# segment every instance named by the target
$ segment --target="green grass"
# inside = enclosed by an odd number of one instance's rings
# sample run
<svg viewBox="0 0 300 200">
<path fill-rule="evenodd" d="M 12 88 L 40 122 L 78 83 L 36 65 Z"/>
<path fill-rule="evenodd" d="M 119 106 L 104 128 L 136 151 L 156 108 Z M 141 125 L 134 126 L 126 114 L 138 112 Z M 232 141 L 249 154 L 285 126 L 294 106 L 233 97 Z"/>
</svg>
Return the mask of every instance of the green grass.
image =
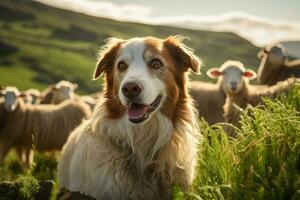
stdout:
<svg viewBox="0 0 300 200">
<path fill-rule="evenodd" d="M 78 90 L 82 93 L 87 93 L 98 91 L 100 87 L 100 83 L 90 81 L 92 72 L 95 65 L 97 51 L 103 43 L 108 37 L 118 37 L 127 38 L 141 36 L 154 36 L 163 38 L 172 35 L 181 35 L 191 38 L 185 42 L 195 50 L 196 54 L 203 59 L 204 65 L 202 69 L 202 75 L 198 76 L 192 76 L 192 79 L 199 79 L 208 81 L 212 81 L 205 74 L 208 68 L 215 66 L 219 66 L 225 61 L 229 59 L 236 59 L 241 61 L 254 70 L 259 64 L 256 55 L 259 49 L 249 42 L 232 33 L 227 33 L 191 30 L 187 29 L 172 27 L 148 25 L 137 23 L 115 21 L 115 20 L 94 17 L 74 12 L 51 7 L 32 1 L 18 0 L 0 1 L 0 7 L 3 17 L 0 17 L 0 41 L 19 50 L 6 54 L 2 52 L 0 47 L 0 85 L 15 85 L 23 90 L 32 87 L 40 89 L 45 87 L 50 83 L 55 83 L 59 79 L 64 79 L 77 82 L 80 86 Z M 22 60 L 23 56 L 35 59 L 37 65 L 49 71 L 43 72 L 41 78 L 35 78 L 40 75 L 40 71 L 32 67 L 32 62 Z M 23 14 L 33 16 L 24 19 Z M 16 78 L 15 74 L 24 70 Z M 88 37 L 82 37 L 82 34 L 88 34 Z M 7 64 L 6 60 L 10 60 L 10 65 Z M 2 11 L 10 9 L 8 13 Z M 96 38 L 91 41 L 92 36 Z M 71 29 L 75 26 L 78 29 Z"/>
<path fill-rule="evenodd" d="M 182 192 L 178 187 L 174 187 L 173 199 L 236 200 L 258 200 L 262 199 L 275 200 L 284 200 L 288 199 L 297 200 L 300 196 L 300 84 L 291 90 L 288 95 L 282 95 L 277 100 L 264 99 L 264 106 L 260 106 L 255 108 L 250 107 L 242 113 L 241 127 L 237 129 L 237 138 L 228 138 L 220 125 L 209 126 L 204 122 L 200 122 L 203 137 L 201 145 L 199 147 L 199 157 L 197 168 L 197 174 L 194 182 L 190 189 L 187 193 Z M 17 159 L 15 153 L 11 152 L 9 156 L 5 161 L 4 165 L 0 167 L 1 181 L 13 183 L 17 180 L 26 182 L 23 184 L 34 184 L 36 180 L 40 181 L 47 180 L 51 180 L 57 183 L 56 170 L 57 162 L 56 158 L 51 155 L 35 154 L 34 164 L 27 170 Z M 53 186 L 52 199 L 56 196 L 57 190 L 57 184 Z M 31 177 L 19 180 L 20 176 Z M 24 191 L 27 192 L 29 187 L 24 187 Z"/>
<path fill-rule="evenodd" d="M 206 123 L 202 123 L 202 128 L 204 139 L 200 149 L 197 177 L 191 190 L 186 196 L 190 199 L 256 199 L 299 199 L 300 185 L 300 111 L 299 103 L 300 101 L 300 85 L 293 89 L 288 96 L 282 96 L 276 101 L 265 99 L 265 105 L 260 107 L 253 108 L 249 108 L 243 113 L 241 123 L 241 128 L 237 129 L 238 137 L 233 139 L 229 139 L 220 126 L 209 127 Z"/>
</svg>

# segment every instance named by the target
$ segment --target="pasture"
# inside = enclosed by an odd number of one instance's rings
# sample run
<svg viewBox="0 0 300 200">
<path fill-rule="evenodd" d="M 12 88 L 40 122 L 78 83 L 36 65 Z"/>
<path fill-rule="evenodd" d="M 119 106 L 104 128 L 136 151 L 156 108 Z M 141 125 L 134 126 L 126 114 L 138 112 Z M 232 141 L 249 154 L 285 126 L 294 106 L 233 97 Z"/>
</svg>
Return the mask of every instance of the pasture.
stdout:
<svg viewBox="0 0 300 200">
<path fill-rule="evenodd" d="M 42 100 L 46 86 L 51 98 L 44 104 L 58 104 L 56 105 L 27 105 L 30 112 L 42 113 L 39 119 L 52 119 L 53 127 L 48 128 L 44 136 L 56 138 L 57 147 L 52 147 L 53 143 L 37 145 L 34 136 L 31 138 L 33 142 L 29 149 L 34 153 L 33 161 L 28 163 L 21 159 L 17 148 L 12 148 L 0 166 L 0 200 L 28 200 L 32 199 L 43 200 L 51 200 L 94 199 L 79 193 L 59 189 L 59 185 L 57 168 L 61 154 L 61 149 L 72 130 L 84 120 L 91 118 L 94 108 L 100 101 L 104 79 L 102 75 L 98 81 L 91 81 L 99 50 L 109 37 L 114 37 L 127 39 L 133 37 L 151 36 L 165 38 L 171 35 L 182 35 L 189 38 L 183 43 L 195 50 L 188 53 L 201 57 L 203 63 L 200 74 L 190 74 L 190 81 L 216 82 L 204 73 L 214 67 L 220 67 L 227 59 L 241 61 L 247 69 L 257 72 L 260 60 L 256 56 L 260 49 L 247 40 L 233 33 L 194 30 L 164 25 L 152 25 L 95 17 L 49 6 L 35 1 L 12 0 L 0 2 L 0 145 L 4 146 L 2 141 L 4 132 L 9 139 L 11 132 L 7 133 L 2 129 L 7 124 L 5 107 L 2 93 L 7 86 L 15 86 L 22 92 L 33 87 L 41 92 L 38 101 Z M 192 200 L 296 200 L 300 199 L 300 85 L 298 79 L 289 91 L 274 98 L 265 97 L 256 107 L 249 105 L 245 108 L 235 108 L 241 113 L 239 123 L 234 125 L 224 122 L 209 125 L 200 115 L 199 123 L 201 134 L 198 139 L 197 165 L 195 179 L 187 191 L 183 191 L 176 182 L 172 187 L 172 199 L 179 200 L 185 199 Z M 64 117 L 52 116 L 55 111 L 61 111 L 65 102 L 70 100 L 69 104 L 81 104 L 84 115 L 69 129 L 64 132 L 64 138 L 50 134 L 63 130 L 58 121 L 71 124 L 71 111 L 62 112 Z M 229 93 L 223 91 L 221 95 L 225 103 Z M 229 136 L 228 129 L 235 131 L 235 137 Z M 161 101 L 160 94 L 151 105 L 155 108 L 156 100 Z M 62 89 L 56 83 L 65 79 Z M 32 123 L 33 130 L 42 124 Z M 24 93 L 19 93 L 15 98 L 19 100 Z M 22 126 L 11 120 L 10 124 Z M 284 55 L 284 61 L 291 59 Z M 41 146 L 46 148 L 47 152 L 43 152 Z M 224 72 L 219 72 L 219 76 L 224 76 Z M 251 85 L 257 86 L 252 80 Z M 159 60 L 159 66 L 164 64 Z"/>
<path fill-rule="evenodd" d="M 173 199 L 236 199 L 240 200 L 261 199 L 291 199 L 295 200 L 300 198 L 300 113 L 300 86 L 297 85 L 288 95 L 283 95 L 274 101 L 268 99 L 264 99 L 265 105 L 254 108 L 250 107 L 243 112 L 241 124 L 241 128 L 237 129 L 238 137 L 234 139 L 228 137 L 220 125 L 209 126 L 203 121 L 199 121 L 203 136 L 202 144 L 199 148 L 197 172 L 196 180 L 194 182 L 188 193 L 183 193 L 176 185 L 173 190 Z M 28 168 L 18 161 L 13 150 L 6 159 L 0 170 L 1 177 L 0 194 L 0 199 L 31 199 L 39 195 L 47 196 L 51 199 L 55 199 L 57 195 L 57 185 L 56 170 L 58 155 L 49 155 L 35 154 L 34 163 Z M 40 188 L 46 188 L 43 192 L 39 193 Z M 47 191 L 48 188 L 52 192 Z"/>
</svg>

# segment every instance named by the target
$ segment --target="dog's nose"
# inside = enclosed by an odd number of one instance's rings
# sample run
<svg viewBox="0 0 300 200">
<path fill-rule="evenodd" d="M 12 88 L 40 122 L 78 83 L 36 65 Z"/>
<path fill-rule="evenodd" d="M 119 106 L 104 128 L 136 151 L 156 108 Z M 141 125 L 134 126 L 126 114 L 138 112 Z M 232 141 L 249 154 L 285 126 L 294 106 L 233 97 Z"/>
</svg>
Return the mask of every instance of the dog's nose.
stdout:
<svg viewBox="0 0 300 200">
<path fill-rule="evenodd" d="M 124 95 L 128 98 L 134 98 L 138 96 L 141 92 L 142 89 L 140 85 L 134 82 L 129 82 L 123 85 L 125 86 L 122 87 L 122 91 Z"/>
</svg>

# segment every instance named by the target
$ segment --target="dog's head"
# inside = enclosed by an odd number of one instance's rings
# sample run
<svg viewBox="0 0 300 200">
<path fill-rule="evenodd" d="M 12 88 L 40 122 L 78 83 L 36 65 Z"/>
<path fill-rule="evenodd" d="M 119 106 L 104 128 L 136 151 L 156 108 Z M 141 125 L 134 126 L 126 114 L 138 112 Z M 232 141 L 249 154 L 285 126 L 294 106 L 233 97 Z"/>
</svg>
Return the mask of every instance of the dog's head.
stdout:
<svg viewBox="0 0 300 200">
<path fill-rule="evenodd" d="M 187 96 L 186 87 L 186 72 L 190 69 L 195 72 L 199 72 L 200 68 L 200 61 L 192 52 L 189 48 L 182 44 L 182 38 L 176 36 L 172 36 L 164 40 L 152 37 L 139 38 L 135 38 L 127 40 L 116 39 L 116 38 L 108 40 L 100 55 L 93 78 L 97 79 L 104 71 L 105 75 L 105 86 L 104 93 L 106 100 L 106 106 L 108 110 L 110 118 L 118 118 L 127 115 L 130 122 L 135 123 L 140 123 L 145 122 L 159 110 L 172 120 L 179 98 Z"/>
</svg>

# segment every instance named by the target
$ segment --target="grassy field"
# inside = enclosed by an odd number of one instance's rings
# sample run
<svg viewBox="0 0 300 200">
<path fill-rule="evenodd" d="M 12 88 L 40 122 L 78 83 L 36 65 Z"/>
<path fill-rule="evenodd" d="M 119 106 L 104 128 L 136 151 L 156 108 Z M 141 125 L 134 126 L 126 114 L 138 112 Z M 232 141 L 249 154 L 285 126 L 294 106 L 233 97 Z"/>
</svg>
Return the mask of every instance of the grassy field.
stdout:
<svg viewBox="0 0 300 200">
<path fill-rule="evenodd" d="M 238 138 L 228 138 L 219 124 L 211 127 L 202 121 L 200 123 L 203 136 L 202 142 L 199 148 L 199 153 L 196 179 L 189 192 L 183 193 L 179 188 L 175 187 L 174 190 L 173 199 L 179 200 L 183 199 L 226 200 L 260 200 L 264 199 L 273 200 L 285 200 L 289 199 L 296 200 L 300 199 L 300 86 L 298 85 L 286 96 L 280 96 L 277 100 L 273 101 L 268 99 L 264 99 L 264 105 L 255 108 L 251 107 L 247 108 L 243 113 L 240 130 L 237 127 Z M 20 199 L 31 199 L 41 195 L 52 194 L 52 199 L 55 199 L 57 188 L 56 167 L 57 163 L 56 157 L 37 154 L 34 163 L 29 169 L 24 167 L 17 159 L 15 154 L 12 151 L 5 161 L 4 165 L 0 167 L 0 180 L 3 182 L 0 185 L 0 199 L 15 199 L 13 197 Z M 44 184 L 46 179 L 50 187 L 50 192 L 39 192 L 39 188 L 45 188 L 37 183 Z M 8 190 L 12 192 L 7 193 Z"/>
<path fill-rule="evenodd" d="M 49 84 L 64 79 L 78 83 L 80 87 L 79 93 L 90 93 L 101 89 L 101 81 L 95 82 L 91 81 L 96 58 L 96 54 L 105 39 L 112 36 L 125 38 L 150 35 L 160 37 L 179 34 L 191 38 L 185 42 L 194 49 L 196 54 L 203 59 L 204 63 L 201 76 L 193 76 L 192 79 L 209 80 L 205 75 L 206 70 L 213 66 L 218 66 L 228 59 L 234 59 L 242 61 L 246 67 L 256 70 L 259 62 L 255 55 L 259 49 L 247 41 L 232 33 L 221 33 L 191 30 L 164 26 L 155 26 L 93 17 L 65 10 L 50 7 L 36 2 L 24 0 L 0 1 L 0 85 L 15 85 L 22 89 L 33 88 L 42 89 Z M 234 200 L 253 200 L 268 199 L 273 200 L 300 199 L 300 86 L 296 86 L 287 96 L 281 96 L 275 102 L 265 98 L 264 105 L 255 108 L 249 107 L 244 112 L 241 123 L 241 127 L 237 128 L 238 138 L 228 138 L 221 125 L 209 126 L 201 120 L 200 123 L 203 136 L 202 143 L 199 147 L 199 159 L 197 169 L 197 176 L 192 186 L 188 192 L 184 193 L 178 187 L 174 187 L 173 199 Z M 56 170 L 58 155 L 44 155 L 36 153 L 33 165 L 28 168 L 19 162 L 15 152 L 11 151 L 4 163 L 0 168 L 0 200 L 21 199 L 46 199 L 50 196 L 55 199 L 57 192 L 57 184 Z"/>
<path fill-rule="evenodd" d="M 32 87 L 40 89 L 44 88 L 50 83 L 54 83 L 62 79 L 66 79 L 70 81 L 77 82 L 80 86 L 80 93 L 87 93 L 97 91 L 102 86 L 97 82 L 92 82 L 91 77 L 95 64 L 97 51 L 108 37 L 118 37 L 127 38 L 139 36 L 149 36 L 166 37 L 170 35 L 181 35 L 191 38 L 185 42 L 194 49 L 196 54 L 203 59 L 204 63 L 202 70 L 203 74 L 199 76 L 192 76 L 193 79 L 209 80 L 204 74 L 209 67 L 218 66 L 228 59 L 236 59 L 242 61 L 248 67 L 256 69 L 258 65 L 258 60 L 255 56 L 259 49 L 247 41 L 232 33 L 222 33 L 191 30 L 173 27 L 148 25 L 128 22 L 122 22 L 109 19 L 92 17 L 86 15 L 47 6 L 36 2 L 25 0 L 11 0 L 9 1 L 0 1 L 0 85 L 15 85 L 22 89 L 26 89 Z"/>
</svg>

